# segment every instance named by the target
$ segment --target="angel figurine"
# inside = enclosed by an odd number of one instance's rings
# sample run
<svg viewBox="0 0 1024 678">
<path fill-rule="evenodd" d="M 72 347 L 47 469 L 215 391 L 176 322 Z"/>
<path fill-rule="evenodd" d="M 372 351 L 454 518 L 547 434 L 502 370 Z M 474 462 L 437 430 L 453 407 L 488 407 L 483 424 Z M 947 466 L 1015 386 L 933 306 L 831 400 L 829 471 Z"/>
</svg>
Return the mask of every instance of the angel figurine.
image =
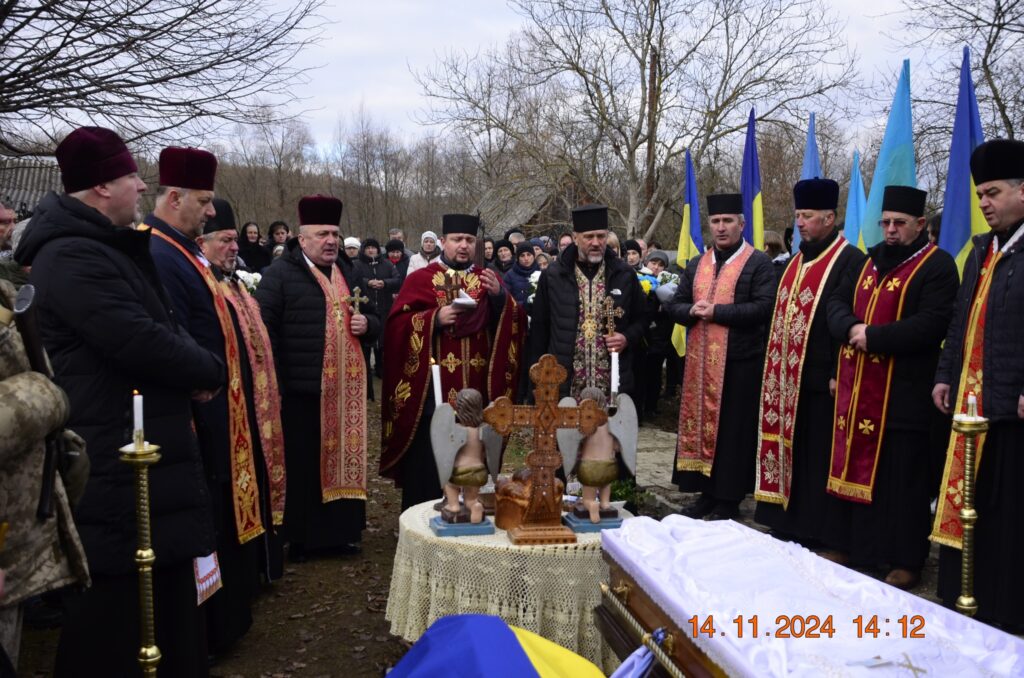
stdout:
<svg viewBox="0 0 1024 678">
<path fill-rule="evenodd" d="M 574 473 L 583 487 L 581 499 L 574 508 L 573 513 L 578 519 L 589 519 L 591 523 L 598 523 L 603 519 L 618 519 L 618 511 L 611 506 L 611 485 L 620 476 L 620 461 L 628 469 L 629 473 L 635 475 L 638 426 L 635 406 L 628 395 L 617 394 L 615 413 L 609 415 L 607 423 L 598 427 L 594 433 L 584 437 L 577 429 L 559 429 L 556 434 L 566 473 Z M 601 408 L 606 409 L 607 405 L 604 391 L 594 387 L 585 387 L 580 394 L 580 400 L 593 399 Z M 573 406 L 577 403 L 570 397 L 561 399 L 560 406 Z"/>
<path fill-rule="evenodd" d="M 476 389 L 466 388 L 457 393 L 455 410 L 446 402 L 436 409 L 432 418 L 430 434 L 440 481 L 444 488 L 445 501 L 441 509 L 441 519 L 448 523 L 480 523 L 484 517 L 484 506 L 479 500 L 479 489 L 488 482 L 489 473 L 497 476 L 500 469 L 502 437 L 483 421 L 483 397 Z"/>
</svg>

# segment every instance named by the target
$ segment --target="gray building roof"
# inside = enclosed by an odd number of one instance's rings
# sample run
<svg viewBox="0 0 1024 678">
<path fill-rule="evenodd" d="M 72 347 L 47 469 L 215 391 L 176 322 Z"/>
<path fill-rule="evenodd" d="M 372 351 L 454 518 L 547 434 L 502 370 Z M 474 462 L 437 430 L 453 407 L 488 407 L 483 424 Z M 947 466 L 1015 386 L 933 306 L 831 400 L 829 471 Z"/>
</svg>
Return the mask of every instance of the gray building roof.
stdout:
<svg viewBox="0 0 1024 678">
<path fill-rule="evenodd" d="M 485 234 L 498 239 L 509 229 L 532 223 L 554 196 L 551 185 L 508 184 L 492 188 L 485 193 L 476 208 L 482 218 Z"/>
<path fill-rule="evenodd" d="M 32 211 L 45 194 L 51 191 L 62 191 L 59 168 L 52 157 L 37 156 L 9 157 L 0 156 L 0 201 L 7 207 L 21 212 Z"/>
</svg>

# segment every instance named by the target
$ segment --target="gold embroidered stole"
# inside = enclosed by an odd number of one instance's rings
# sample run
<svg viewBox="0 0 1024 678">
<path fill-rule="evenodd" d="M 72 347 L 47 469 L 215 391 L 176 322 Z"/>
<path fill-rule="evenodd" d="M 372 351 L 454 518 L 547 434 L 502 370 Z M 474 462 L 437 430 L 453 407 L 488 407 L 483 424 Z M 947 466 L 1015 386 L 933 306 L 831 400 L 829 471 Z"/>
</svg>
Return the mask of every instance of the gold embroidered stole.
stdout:
<svg viewBox="0 0 1024 678">
<path fill-rule="evenodd" d="M 234 309 L 247 351 L 252 379 L 257 427 L 268 478 L 272 524 L 283 525 L 286 487 L 283 432 L 280 416 L 281 402 L 270 339 L 262 320 L 257 302 L 242 285 L 225 279 L 221 284 L 227 292 L 226 296 Z"/>
<path fill-rule="evenodd" d="M 589 279 L 576 265 L 573 268 L 578 289 L 579 307 L 577 322 L 577 333 L 573 358 L 573 372 L 570 392 L 573 398 L 579 399 L 581 390 L 586 387 L 595 387 L 606 393 L 610 392 L 610 379 L 611 359 L 605 343 L 604 332 L 601 325 L 603 315 L 602 306 L 605 296 L 605 267 L 603 258 L 593 278 Z"/>
<path fill-rule="evenodd" d="M 962 366 L 954 413 L 967 413 L 968 394 L 973 393 L 977 399 L 977 415 L 983 417 L 982 392 L 983 384 L 984 334 L 987 306 L 994 270 L 1003 253 L 996 249 L 996 241 L 994 237 L 981 269 L 969 312 L 963 347 Z M 965 436 L 954 433 L 950 437 L 933 529 L 930 539 L 940 544 L 961 549 L 963 529 L 959 514 L 963 503 L 965 452 Z M 977 436 L 977 447 L 975 457 L 975 472 L 980 466 L 986 433 Z"/>
<path fill-rule="evenodd" d="M 894 360 L 892 356 L 865 353 L 845 344 L 841 349 L 837 377 L 837 389 L 833 425 L 833 441 L 827 491 L 841 498 L 862 503 L 871 503 L 876 472 L 885 429 Z M 934 245 L 928 244 L 882 277 L 869 257 L 858 278 L 854 293 L 853 314 L 869 325 L 885 325 L 901 320 L 906 290 L 921 267 L 936 250 Z"/>
<path fill-rule="evenodd" d="M 228 441 L 231 475 L 232 501 L 239 544 L 244 543 L 264 533 L 259 508 L 259 499 L 247 405 L 242 382 L 240 358 L 237 339 L 223 290 L 210 268 L 172 238 L 157 229 L 153 229 L 152 233 L 177 249 L 198 271 L 210 292 L 215 311 L 224 340 L 224 351 L 227 370 Z"/>
<path fill-rule="evenodd" d="M 364 359 L 360 343 L 349 330 L 352 314 L 350 307 L 344 301 L 350 294 L 342 272 L 336 267 L 329 279 L 313 264 L 308 268 L 320 286 L 325 298 L 325 334 L 320 406 L 320 432 L 321 446 L 320 463 L 322 498 L 323 503 L 341 499 L 366 499 L 367 463 L 366 441 L 367 437 L 366 401 L 367 381 Z"/>
<path fill-rule="evenodd" d="M 807 349 L 807 340 L 824 285 L 841 250 L 849 244 L 840 234 L 825 251 L 810 263 L 804 264 L 802 252 L 790 260 L 780 283 L 772 320 L 763 375 L 759 420 L 759 430 L 755 496 L 756 500 L 788 506 L 792 479 L 792 446 L 802 373 Z"/>
<path fill-rule="evenodd" d="M 698 471 L 707 476 L 711 474 L 716 448 L 728 345 L 729 327 L 711 321 L 699 320 L 687 334 L 687 359 L 685 363 L 678 428 L 676 471 Z M 715 251 L 709 250 L 702 255 L 695 272 L 692 295 L 693 302 L 705 300 L 713 304 L 732 304 L 735 300 L 735 288 L 742 270 L 755 250 L 744 242 L 739 251 L 716 272 Z"/>
</svg>

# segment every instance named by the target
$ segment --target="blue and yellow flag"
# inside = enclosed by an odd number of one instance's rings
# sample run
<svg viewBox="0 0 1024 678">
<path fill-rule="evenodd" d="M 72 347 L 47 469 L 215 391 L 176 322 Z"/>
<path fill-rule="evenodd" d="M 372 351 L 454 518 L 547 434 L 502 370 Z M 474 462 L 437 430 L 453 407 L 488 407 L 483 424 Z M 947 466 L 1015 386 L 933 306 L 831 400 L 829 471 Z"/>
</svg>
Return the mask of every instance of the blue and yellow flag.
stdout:
<svg viewBox="0 0 1024 678">
<path fill-rule="evenodd" d="M 860 158 L 859 151 L 854 151 L 852 169 L 844 222 L 844 237 L 851 243 L 857 244 L 859 242 L 860 228 L 866 209 L 867 199 L 865 193 L 860 164 Z"/>
<path fill-rule="evenodd" d="M 984 141 L 978 106 L 970 70 L 969 47 L 964 47 L 957 104 L 952 135 L 940 233 L 938 245 L 954 257 L 961 273 L 970 250 L 972 236 L 989 230 L 980 208 L 975 183 L 971 174 L 969 161 L 973 150 Z"/>
<path fill-rule="evenodd" d="M 745 222 L 743 233 L 743 238 L 758 250 L 764 250 L 764 224 L 762 203 L 760 170 L 756 142 L 755 119 L 754 109 L 752 109 L 749 116 L 743 155 L 741 174 L 741 190 Z"/>
<path fill-rule="evenodd" d="M 501 618 L 494 616 L 466 614 L 443 617 L 434 622 L 392 670 L 387 675 L 393 678 L 433 678 L 437 676 L 487 676 L 515 678 L 603 678 L 604 674 L 593 664 L 582 657 L 536 634 L 507 624 Z"/>
<path fill-rule="evenodd" d="M 819 178 L 824 177 L 817 145 L 816 141 L 815 122 L 815 114 L 811 113 L 805 146 L 805 150 L 800 180 Z M 794 222 L 792 245 L 792 253 L 797 252 L 800 242 L 800 235 L 799 230 Z"/>
<path fill-rule="evenodd" d="M 678 245 L 676 262 L 680 269 L 685 269 L 687 262 L 694 257 L 704 252 L 700 214 L 700 206 L 694 169 L 689 149 L 685 153 L 686 172 L 683 215 Z M 674 328 L 671 341 L 679 357 L 685 355 L 686 348 L 686 329 L 681 325 L 676 324 Z"/>
<path fill-rule="evenodd" d="M 858 246 L 864 251 L 882 240 L 882 233 L 879 224 L 884 190 L 887 185 L 900 185 L 916 187 L 916 168 L 914 151 L 911 107 L 910 62 L 908 58 L 903 63 L 871 184 L 867 202 L 861 225 Z"/>
</svg>

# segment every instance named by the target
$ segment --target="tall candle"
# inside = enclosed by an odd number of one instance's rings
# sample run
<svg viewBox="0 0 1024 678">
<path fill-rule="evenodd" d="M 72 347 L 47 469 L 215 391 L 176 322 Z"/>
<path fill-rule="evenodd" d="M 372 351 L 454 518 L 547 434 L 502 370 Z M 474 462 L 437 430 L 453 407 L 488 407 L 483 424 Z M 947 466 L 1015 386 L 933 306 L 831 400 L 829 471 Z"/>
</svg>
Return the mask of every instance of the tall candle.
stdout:
<svg viewBox="0 0 1024 678">
<path fill-rule="evenodd" d="M 443 402 L 442 397 L 441 374 L 439 365 L 432 359 L 431 362 L 431 366 L 433 386 L 435 401 L 435 407 L 439 407 Z"/>
<path fill-rule="evenodd" d="M 612 395 L 617 394 L 619 390 L 619 353 L 616 351 L 610 351 L 611 363 L 611 386 L 610 390 Z"/>
<path fill-rule="evenodd" d="M 972 392 L 968 392 L 968 409 L 967 414 L 971 417 L 977 417 L 977 400 L 976 395 Z"/>
<path fill-rule="evenodd" d="M 133 392 L 133 425 L 134 431 L 142 431 L 144 427 L 143 424 L 143 398 L 136 389 Z"/>
</svg>

